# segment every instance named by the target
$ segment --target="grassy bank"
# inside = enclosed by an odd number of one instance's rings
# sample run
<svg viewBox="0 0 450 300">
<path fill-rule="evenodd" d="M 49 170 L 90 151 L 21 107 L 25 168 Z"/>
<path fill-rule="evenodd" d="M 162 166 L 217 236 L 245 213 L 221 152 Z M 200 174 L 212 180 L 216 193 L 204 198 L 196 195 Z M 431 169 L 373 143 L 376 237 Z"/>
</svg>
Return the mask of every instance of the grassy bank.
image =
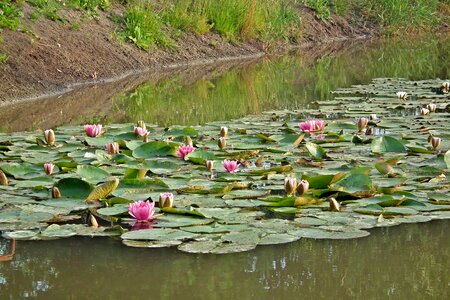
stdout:
<svg viewBox="0 0 450 300">
<path fill-rule="evenodd" d="M 69 0 L 65 2 L 56 0 L 26 0 L 20 1 L 0 0 L 0 30 L 7 29 L 15 30 L 17 29 L 28 30 L 20 26 L 24 17 L 23 9 L 26 2 L 33 9 L 26 17 L 35 20 L 43 17 L 64 24 L 68 23 L 64 16 L 64 10 L 80 10 L 86 18 L 99 18 L 102 12 L 106 12 L 108 17 L 115 20 L 117 27 L 111 29 L 121 41 L 134 43 L 139 48 L 147 50 L 154 46 L 178 47 L 176 40 L 186 32 L 201 34 L 213 31 L 234 42 L 256 39 L 265 42 L 284 41 L 295 43 L 302 34 L 302 19 L 300 7 L 305 6 L 313 10 L 317 18 L 325 21 L 332 19 L 334 14 L 344 16 L 348 18 L 361 17 L 377 22 L 386 34 L 395 34 L 433 28 L 448 20 L 445 16 L 449 9 L 449 0 L 375 0 L 371 1 L 355 0 L 161 0 L 155 1 L 133 0 Z M 0 62 L 7 60 L 7 54 L 0 54 Z M 76 30 L 79 24 L 72 22 L 70 29 Z M 82 17 L 78 22 L 84 22 Z M 117 7 L 121 13 L 117 13 Z"/>
</svg>

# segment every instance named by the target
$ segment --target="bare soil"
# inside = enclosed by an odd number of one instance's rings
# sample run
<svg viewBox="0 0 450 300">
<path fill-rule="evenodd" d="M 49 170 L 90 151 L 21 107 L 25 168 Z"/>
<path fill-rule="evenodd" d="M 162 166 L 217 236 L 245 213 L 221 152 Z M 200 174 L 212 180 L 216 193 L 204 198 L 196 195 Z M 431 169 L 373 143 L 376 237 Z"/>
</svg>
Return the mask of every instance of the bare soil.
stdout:
<svg viewBox="0 0 450 300">
<path fill-rule="evenodd" d="M 27 16 L 31 12 L 31 8 L 25 5 L 25 27 L 30 30 L 14 31 L 6 30 L 2 33 L 4 41 L 0 46 L 0 52 L 9 53 L 9 58 L 6 63 L 0 65 L 0 105 L 19 100 L 30 99 L 66 92 L 81 84 L 109 82 L 135 74 L 145 72 L 164 73 L 163 70 L 171 67 L 241 58 L 262 56 L 275 50 L 303 46 L 313 47 L 313 45 L 335 40 L 354 39 L 376 35 L 377 27 L 363 18 L 352 17 L 350 21 L 340 16 L 333 16 L 332 21 L 317 20 L 313 11 L 305 7 L 300 7 L 302 12 L 303 34 L 301 40 L 294 44 L 269 47 L 258 41 L 234 44 L 213 32 L 203 35 L 185 34 L 176 41 L 179 46 L 176 50 L 155 48 L 146 53 L 130 43 L 119 43 L 114 31 L 117 26 L 111 19 L 111 13 L 101 13 L 97 20 L 83 17 L 82 13 L 72 10 L 65 11 L 63 17 L 70 22 L 63 24 L 42 18 L 31 22 Z M 124 12 L 119 8 L 115 8 L 113 13 L 119 15 Z M 80 26 L 77 30 L 72 29 L 72 25 L 79 22 Z"/>
</svg>

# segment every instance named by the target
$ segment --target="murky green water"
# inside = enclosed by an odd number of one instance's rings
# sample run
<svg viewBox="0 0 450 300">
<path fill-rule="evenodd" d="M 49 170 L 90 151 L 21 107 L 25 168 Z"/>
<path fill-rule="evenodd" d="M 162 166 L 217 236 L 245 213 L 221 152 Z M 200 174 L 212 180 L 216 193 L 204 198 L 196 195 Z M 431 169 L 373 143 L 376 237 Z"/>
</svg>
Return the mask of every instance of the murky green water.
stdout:
<svg viewBox="0 0 450 300">
<path fill-rule="evenodd" d="M 245 299 L 435 299 L 447 299 L 450 292 L 450 280 L 448 273 L 450 266 L 450 241 L 448 237 L 448 221 L 434 221 L 429 223 L 401 225 L 397 227 L 372 229 L 369 237 L 352 240 L 311 240 L 305 239 L 289 244 L 259 247 L 252 252 L 226 255 L 193 255 L 182 253 L 174 249 L 155 249 L 151 250 L 122 246 L 116 241 L 108 239 L 70 239 L 42 242 L 17 242 L 15 261 L 0 264 L 0 299 L 19 299 L 24 298 L 47 299 Z"/>
<path fill-rule="evenodd" d="M 370 237 L 353 240 L 327 241 L 302 239 L 298 242 L 284 245 L 259 247 L 251 252 L 228 255 L 189 255 L 173 249 L 135 249 L 123 246 L 117 241 L 109 239 L 87 239 L 76 238 L 44 242 L 17 242 L 14 260 L 0 263 L 0 299 L 36 298 L 41 299 L 183 299 L 286 299 L 303 298 L 310 299 L 347 298 L 366 299 L 446 299 L 450 293 L 448 221 L 435 221 L 430 223 L 405 225 L 371 230 Z M 133 122 L 139 119 L 163 125 L 204 123 L 210 121 L 231 119 L 272 109 L 300 109 L 322 99 L 330 98 L 330 91 L 353 84 L 366 83 L 376 77 L 404 77 L 415 79 L 449 78 L 450 38 L 424 38 L 416 40 L 362 43 L 341 51 L 326 48 L 313 54 L 300 54 L 231 67 L 198 71 L 194 77 L 189 70 L 178 72 L 175 77 L 150 80 L 128 91 L 102 98 L 98 105 L 82 105 L 82 111 L 71 115 L 71 107 L 58 106 L 55 101 L 45 101 L 32 113 L 21 115 L 23 109 L 12 106 L 0 113 L 3 131 L 11 131 L 52 127 L 64 124 L 81 124 L 94 121 L 106 123 Z M 88 91 L 72 97 L 82 104 L 92 95 L 102 95 Z M 0 240 L 0 255 L 6 255 L 11 247 L 10 241 Z"/>
</svg>

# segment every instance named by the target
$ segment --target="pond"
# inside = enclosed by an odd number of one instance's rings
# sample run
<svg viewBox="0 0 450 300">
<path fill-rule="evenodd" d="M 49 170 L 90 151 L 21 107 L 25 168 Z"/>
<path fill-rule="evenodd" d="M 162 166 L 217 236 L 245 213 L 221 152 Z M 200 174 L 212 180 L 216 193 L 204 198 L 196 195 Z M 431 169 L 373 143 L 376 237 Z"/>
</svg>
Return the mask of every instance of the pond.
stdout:
<svg viewBox="0 0 450 300">
<path fill-rule="evenodd" d="M 238 120 L 229 140 L 232 149 L 187 156 L 186 160 L 194 164 L 206 158 L 247 155 L 253 143 L 270 145 L 264 147 L 269 172 L 251 169 L 247 174 L 257 188 L 248 192 L 238 190 L 254 186 L 244 178 L 238 180 L 241 184 L 221 201 L 237 209 L 224 217 L 205 204 L 203 197 L 223 208 L 216 198 L 195 195 L 199 189 L 187 188 L 176 177 L 169 179 L 171 170 L 181 170 L 183 176 L 194 176 L 207 194 L 230 193 L 228 183 L 237 180 L 233 174 L 216 173 L 219 185 L 210 185 L 201 167 L 179 161 L 161 164 L 148 155 L 157 144 L 132 141 L 124 126 L 111 125 L 106 135 L 96 139 L 78 137 L 79 126 L 60 128 L 58 134 L 68 142 L 56 150 L 74 159 L 79 165 L 60 160 L 57 185 L 66 196 L 74 190 L 67 180 L 73 170 L 86 181 L 77 179 L 87 193 L 107 175 L 129 175 L 129 171 L 110 168 L 110 158 L 91 150 L 75 151 L 80 140 L 87 146 L 103 148 L 106 137 L 123 140 L 121 146 L 129 149 L 115 159 L 130 168 L 140 168 L 128 158 L 150 159 L 148 166 L 153 174 L 161 174 L 166 182 L 152 181 L 153 189 L 129 194 L 126 188 L 138 190 L 137 182 L 122 183 L 108 203 L 116 206 L 97 211 L 102 215 L 119 215 L 124 212 L 119 197 L 137 200 L 168 188 L 178 190 L 178 206 L 188 205 L 192 211 L 224 221 L 210 227 L 211 221 L 186 225 L 200 225 L 187 236 L 200 239 L 179 247 L 182 251 L 199 252 L 198 244 L 204 242 L 205 232 L 218 234 L 239 218 L 256 218 L 252 229 L 268 235 L 264 241 L 242 242 L 243 238 L 255 238 L 251 235 L 233 236 L 227 235 L 220 247 L 245 246 L 238 251 L 251 250 L 257 245 L 300 240 L 286 245 L 260 246 L 249 252 L 221 256 L 181 254 L 174 249 L 129 249 L 112 239 L 75 238 L 44 242 L 32 242 L 1 240 L 2 256 L 15 247 L 16 256 L 13 261 L 0 264 L 1 298 L 34 297 L 53 298 L 90 296 L 111 299 L 143 296 L 153 293 L 161 298 L 182 297 L 191 292 L 193 298 L 219 298 L 236 297 L 285 298 L 299 295 L 326 298 L 338 295 L 343 297 L 444 297 L 450 285 L 445 276 L 448 265 L 447 242 L 444 238 L 448 220 L 370 230 L 371 237 L 339 241 L 310 240 L 304 237 L 324 237 L 323 227 L 341 234 L 341 238 L 366 236 L 368 232 L 361 229 L 448 218 L 447 180 L 443 153 L 429 147 L 419 134 L 422 124 L 431 125 L 432 133 L 443 137 L 442 148 L 448 151 L 448 107 L 443 107 L 446 98 L 429 92 L 430 88 L 440 84 L 439 80 L 410 82 L 406 79 L 448 78 L 448 65 L 442 63 L 448 55 L 449 39 L 425 38 L 411 41 L 407 49 L 397 41 L 387 41 L 352 44 L 350 49 L 341 50 L 339 46 L 327 46 L 312 55 L 298 54 L 254 62 L 236 62 L 230 65 L 181 70 L 149 81 L 138 77 L 119 85 L 126 91 L 105 96 L 91 106 L 81 105 L 80 115 L 49 119 L 37 107 L 31 122 L 7 122 L 23 104 L 14 105 L 0 116 L 6 120 L 4 131 L 15 131 L 59 125 L 78 125 L 86 122 L 119 123 L 139 120 L 171 127 L 167 132 L 151 127 L 154 136 L 172 136 L 178 144 L 182 135 L 201 136 L 196 132 L 202 130 L 206 138 L 195 140 L 197 148 L 213 149 L 209 138 L 220 123 L 181 130 L 172 124 L 193 125 L 222 120 L 227 127 L 235 123 L 224 121 L 270 110 L 281 111 L 274 114 Z M 10 151 L 2 157 L 6 160 L 19 158 L 27 167 L 1 166 L 19 192 L 34 187 L 25 193 L 31 200 L 16 193 L 14 188 L 5 188 L 2 197 L 10 195 L 21 211 L 8 207 L 2 198 L 1 218 L 26 220 L 15 229 L 32 229 L 49 219 L 49 213 L 79 206 L 82 199 L 50 202 L 44 188 L 53 185 L 53 179 L 40 176 L 34 165 L 59 156 L 38 144 L 30 147 L 30 142 L 36 141 L 38 133 L 14 134 L 11 141 L 3 137 L 2 144 Z M 320 107 L 322 116 L 329 118 L 326 137 L 305 135 L 306 149 L 300 155 L 312 156 L 312 160 L 293 161 L 285 151 L 297 151 L 298 134 L 293 134 L 302 109 L 309 109 L 308 114 Z M 375 112 L 389 116 L 381 123 L 371 122 L 375 127 L 396 137 L 366 137 L 351 133 L 357 129 L 354 122 L 367 106 L 350 103 L 361 98 L 362 94 Z M 323 193 L 332 193 L 345 205 L 359 213 L 356 229 L 348 231 L 341 229 L 353 222 L 354 213 L 347 209 L 336 216 L 323 210 L 328 203 L 315 202 L 312 209 L 299 211 L 296 201 L 308 201 Z M 281 182 L 286 172 L 311 180 L 313 198 L 278 197 L 283 189 Z M 416 106 L 407 102 L 392 103 L 391 94 L 403 86 L 415 89 L 412 98 L 422 105 L 429 103 L 430 96 L 438 105 L 437 115 L 421 116 Z M 14 237 L 41 238 L 100 233 L 79 231 L 79 227 L 60 227 L 54 224 L 38 236 L 32 231 L 22 232 Z M 83 95 L 104 95 L 105 87 L 98 86 L 72 92 L 65 99 L 69 102 Z M 122 234 L 125 245 L 149 247 L 138 232 Z M 397 166 L 398 156 L 387 155 L 385 160 L 369 167 L 384 152 L 410 153 L 409 162 Z M 49 115 L 67 115 L 51 99 L 40 100 Z M 291 226 L 294 212 L 301 215 L 296 222 L 319 229 L 291 227 L 280 235 L 280 228 Z M 192 218 L 160 217 L 162 224 L 192 222 Z M 328 189 L 324 192 L 321 171 L 314 171 L 321 166 L 333 174 L 325 184 Z M 366 84 L 376 77 L 405 77 L 405 80 L 378 79 L 373 84 L 344 89 L 353 84 Z M 129 287 L 143 277 L 151 283 L 130 292 Z M 333 120 L 341 115 L 333 111 L 343 106 L 347 107 L 345 122 Z M 378 184 L 384 196 L 367 198 L 373 193 L 372 180 Z M 415 135 L 409 137 L 404 115 L 418 122 L 410 127 Z M 342 143 L 352 154 L 344 156 L 333 143 Z M 264 223 L 265 213 L 281 214 L 270 223 Z M 148 229 L 153 232 L 180 234 L 179 230 Z M 39 209 L 31 221 L 26 216 L 32 206 Z M 262 216 L 251 207 L 270 207 Z M 344 87 L 333 101 L 330 91 Z M 297 165 L 293 174 L 282 162 Z M 366 143 L 374 154 L 364 158 Z M 339 156 L 350 165 L 331 162 Z M 103 168 L 80 166 L 86 162 Z M 283 110 L 301 109 L 295 115 Z M 67 261 L 77 261 L 77 267 L 67 265 Z M 76 216 L 68 214 L 66 221 L 70 222 Z M 434 189 L 442 189 L 443 193 L 429 193 Z M 2 229 L 14 229 L 7 224 L 2 224 Z M 172 245 L 181 245 L 177 237 Z M 74 287 L 71 295 L 67 283 Z M 270 206 L 259 200 L 272 201 Z M 310 167 L 311 174 L 302 175 Z M 192 293 L 203 290 L 201 296 Z M 282 135 L 284 126 L 288 135 Z M 386 219 L 374 215 L 385 215 Z"/>
<path fill-rule="evenodd" d="M 393 298 L 398 299 L 446 299 L 450 289 L 448 273 L 450 262 L 448 231 L 449 221 L 434 221 L 429 223 L 409 224 L 393 227 L 373 229 L 369 237 L 350 240 L 302 240 L 289 244 L 260 247 L 250 252 L 222 255 L 186 254 L 170 248 L 162 249 L 138 249 L 122 246 L 117 241 L 106 239 L 77 238 L 43 242 L 17 242 L 15 261 L 0 264 L 0 299 L 122 299 L 126 298 L 183 299 L 289 299 L 301 297 L 307 299 L 363 299 Z"/>
</svg>

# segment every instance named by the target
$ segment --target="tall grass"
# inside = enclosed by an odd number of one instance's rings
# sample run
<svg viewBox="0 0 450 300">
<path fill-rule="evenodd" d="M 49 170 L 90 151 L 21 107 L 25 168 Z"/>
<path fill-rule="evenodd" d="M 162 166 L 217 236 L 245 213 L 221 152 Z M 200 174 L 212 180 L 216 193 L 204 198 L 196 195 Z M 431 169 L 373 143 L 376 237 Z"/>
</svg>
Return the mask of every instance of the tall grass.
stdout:
<svg viewBox="0 0 450 300">
<path fill-rule="evenodd" d="M 192 32 L 202 34 L 212 30 L 229 39 L 236 42 L 252 38 L 259 38 L 264 40 L 283 39 L 294 39 L 300 35 L 300 16 L 291 1 L 283 0 L 160 0 L 153 7 L 144 1 L 130 0 L 127 6 L 124 21 L 124 35 L 143 49 L 148 49 L 154 44 L 158 44 L 158 39 L 149 38 L 143 34 L 143 29 L 150 36 L 170 37 L 175 38 L 183 32 Z"/>
<path fill-rule="evenodd" d="M 407 31 L 415 29 L 419 29 L 432 26 L 436 26 L 441 20 L 439 13 L 440 6 L 448 5 L 447 1 L 431 0 L 375 0 L 373 1 L 358 1 L 360 6 L 366 9 L 369 14 L 376 18 L 388 33 L 403 31 Z"/>
</svg>

